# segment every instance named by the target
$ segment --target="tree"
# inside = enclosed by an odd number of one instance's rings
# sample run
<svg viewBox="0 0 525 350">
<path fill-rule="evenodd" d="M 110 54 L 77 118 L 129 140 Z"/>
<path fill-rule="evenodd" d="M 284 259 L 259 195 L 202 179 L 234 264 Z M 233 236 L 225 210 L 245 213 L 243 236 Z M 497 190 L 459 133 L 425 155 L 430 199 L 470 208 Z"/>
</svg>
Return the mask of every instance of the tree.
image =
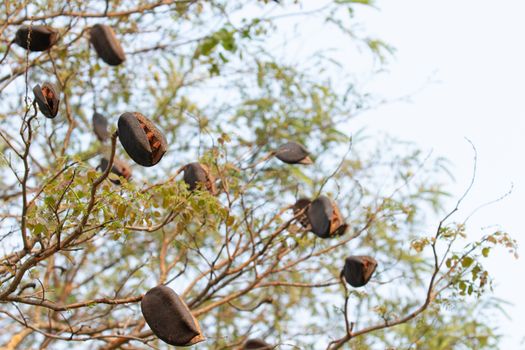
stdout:
<svg viewBox="0 0 525 350">
<path fill-rule="evenodd" d="M 493 247 L 502 246 L 515 253 L 515 243 L 506 232 L 496 231 L 476 241 L 468 241 L 466 222 L 451 221 L 467 191 L 453 208 L 444 208 L 446 163 L 397 140 L 369 140 L 361 132 L 350 132 L 353 117 L 373 106 L 372 97 L 358 92 L 345 66 L 325 53 L 295 59 L 281 56 L 279 36 L 294 41 L 280 30 L 279 21 L 294 17 L 303 29 L 318 18 L 349 40 L 344 44 L 365 47 L 381 62 L 391 49 L 379 40 L 359 35 L 353 26 L 358 7 L 373 5 L 367 0 L 327 1 L 314 10 L 305 10 L 301 1 L 234 1 L 215 0 L 51 1 L 3 1 L 1 25 L 0 130 L 2 153 L 0 185 L 0 229 L 3 245 L 0 272 L 1 343 L 5 349 L 108 349 L 167 348 L 146 323 L 139 306 L 145 292 L 162 283 L 177 292 L 197 319 L 207 341 L 194 346 L 204 349 L 242 348 L 247 339 L 260 338 L 280 348 L 331 349 L 416 348 L 421 349 L 492 348 L 499 338 L 489 318 L 499 303 L 483 295 L 492 281 L 482 263 Z M 167 140 L 167 152 L 154 167 L 131 166 L 117 121 L 123 113 L 137 111 L 146 116 Z M 337 205 L 348 227 L 344 235 L 323 239 L 312 233 L 308 208 L 293 211 L 296 200 L 304 196 L 312 200 L 324 195 Z M 347 256 L 370 255 L 379 265 L 369 284 L 362 289 L 349 286 L 341 274 Z M 306 146 L 314 165 L 286 164 L 276 159 L 276 150 L 290 140 Z M 35 25 L 47 25 L 59 31 L 49 50 L 34 52 L 24 49 L 41 36 Z M 183 179 L 187 164 L 198 162 L 210 185 L 191 188 Z M 96 53 L 94 39 L 98 34 L 114 51 Z M 109 25 L 116 35 L 94 33 L 91 29 L 96 24 Z M 325 69 L 336 64 L 342 73 L 334 79 Z M 429 222 L 430 212 L 442 216 L 432 227 Z M 57 95 L 61 98 L 56 118 L 52 117 Z M 97 132 L 93 134 L 92 115 L 97 112 Z M 115 41 L 119 41 L 126 55 L 123 59 Z M 109 132 L 105 131 L 104 118 L 109 119 Z"/>
</svg>

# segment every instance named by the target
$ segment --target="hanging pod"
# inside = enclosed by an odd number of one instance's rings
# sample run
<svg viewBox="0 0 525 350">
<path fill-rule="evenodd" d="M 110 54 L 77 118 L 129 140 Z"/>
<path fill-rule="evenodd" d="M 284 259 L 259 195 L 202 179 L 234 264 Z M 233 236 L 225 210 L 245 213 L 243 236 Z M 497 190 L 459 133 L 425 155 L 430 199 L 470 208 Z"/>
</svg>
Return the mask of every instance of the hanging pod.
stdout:
<svg viewBox="0 0 525 350">
<path fill-rule="evenodd" d="M 320 196 L 310 204 L 310 206 L 307 211 L 307 216 L 310 223 L 312 232 L 321 238 L 328 238 L 343 235 L 349 226 L 344 222 L 341 214 L 336 204 L 331 201 L 327 196 Z"/>
<path fill-rule="evenodd" d="M 278 159 L 288 164 L 300 164 L 307 165 L 313 163 L 312 159 L 309 157 L 309 153 L 304 146 L 298 143 L 294 142 L 289 142 L 279 147 L 275 154 Z"/>
<path fill-rule="evenodd" d="M 245 342 L 243 346 L 242 350 L 272 350 L 274 347 L 264 341 L 264 340 L 256 338 L 257 339 L 250 339 Z"/>
<path fill-rule="evenodd" d="M 171 345 L 178 346 L 190 346 L 205 340 L 198 322 L 194 317 L 185 303 L 173 290 L 164 285 L 160 285 L 146 292 L 141 303 L 141 309 L 144 317 L 147 323 L 153 332 L 158 338 Z"/>
<path fill-rule="evenodd" d="M 53 84 L 45 82 L 42 86 L 37 84 L 33 89 L 35 100 L 38 105 L 39 109 L 44 116 L 48 118 L 53 119 L 57 115 L 59 107 L 59 102 L 60 102 L 58 90 Z"/>
<path fill-rule="evenodd" d="M 108 129 L 108 122 L 107 120 L 102 114 L 95 112 L 92 118 L 93 130 L 98 140 L 102 142 L 105 142 L 110 136 Z"/>
<path fill-rule="evenodd" d="M 141 114 L 137 112 L 126 112 L 119 117 L 118 124 L 118 131 L 120 142 L 130 157 L 138 164 L 147 167 L 153 166 L 159 162 L 165 153 L 167 148 L 167 143 L 163 134 L 155 127 L 151 121 Z"/>
<path fill-rule="evenodd" d="M 112 28 L 107 25 L 101 24 L 97 24 L 90 28 L 90 42 L 94 47 L 99 57 L 105 62 L 110 65 L 115 66 L 119 65 L 125 61 L 125 54 Z"/>
<path fill-rule="evenodd" d="M 375 270 L 377 266 L 377 261 L 373 258 L 369 256 L 351 256 L 345 259 L 345 264 L 342 273 L 346 281 L 352 286 L 356 288 L 366 285 L 369 281 Z"/>
<path fill-rule="evenodd" d="M 184 171 L 183 178 L 184 182 L 189 186 L 189 190 L 192 191 L 196 190 L 199 186 L 199 185 L 209 191 L 212 195 L 216 194 L 215 180 L 209 171 L 208 166 L 204 165 L 197 162 L 193 162 L 188 164 L 184 166 L 183 171 Z"/>
<path fill-rule="evenodd" d="M 307 198 L 301 198 L 296 201 L 296 202 L 292 208 L 295 217 L 301 210 L 304 210 L 298 217 L 297 219 L 304 228 L 308 227 L 309 223 L 309 221 L 307 215 L 307 209 L 305 210 L 311 203 L 311 200 Z"/>
<path fill-rule="evenodd" d="M 58 31 L 52 27 L 43 25 L 38 25 L 28 26 L 24 25 L 17 30 L 15 37 L 14 42 L 21 47 L 25 48 L 27 50 L 36 52 L 43 51 L 50 49 L 58 40 Z"/>
<path fill-rule="evenodd" d="M 120 177 L 120 176 L 124 178 L 129 181 L 131 177 L 132 173 L 130 166 L 125 162 L 121 160 L 114 159 L 113 164 L 111 169 L 111 173 L 112 173 Z M 106 170 L 109 163 L 108 158 L 102 158 L 100 162 L 99 168 L 102 172 Z M 118 179 L 110 179 L 111 182 L 119 186 L 122 182 Z"/>
</svg>

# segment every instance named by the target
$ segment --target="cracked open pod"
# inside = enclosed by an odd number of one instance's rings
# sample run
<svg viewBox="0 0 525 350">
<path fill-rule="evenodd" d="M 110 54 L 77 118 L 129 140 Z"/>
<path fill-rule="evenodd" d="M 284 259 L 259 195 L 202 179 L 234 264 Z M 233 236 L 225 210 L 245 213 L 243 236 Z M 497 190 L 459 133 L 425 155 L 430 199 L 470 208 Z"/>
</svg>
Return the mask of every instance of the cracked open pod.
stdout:
<svg viewBox="0 0 525 350">
<path fill-rule="evenodd" d="M 114 66 L 119 65 L 125 61 L 125 54 L 118 39 L 116 37 L 112 28 L 107 25 L 101 24 L 95 24 L 90 30 L 90 41 L 98 55 L 103 61 L 110 65 Z"/>
<path fill-rule="evenodd" d="M 311 200 L 307 198 L 299 198 L 293 206 L 292 209 L 295 217 L 298 213 L 302 211 L 302 212 L 298 217 L 297 219 L 304 228 L 308 227 L 309 223 L 310 225 L 307 215 L 307 209 L 311 203 Z"/>
<path fill-rule="evenodd" d="M 171 345 L 178 346 L 190 346 L 205 340 L 198 322 L 194 317 L 186 304 L 173 290 L 164 285 L 160 285 L 146 292 L 141 303 L 141 309 L 144 317 L 148 325 L 156 336 L 163 341 Z"/>
<path fill-rule="evenodd" d="M 204 188 L 209 191 L 212 195 L 216 195 L 215 179 L 211 174 L 207 166 L 197 162 L 193 162 L 188 164 L 184 166 L 183 171 L 184 171 L 183 178 L 184 182 L 188 185 L 190 192 L 200 187 Z"/>
<path fill-rule="evenodd" d="M 147 167 L 156 165 L 161 159 L 165 153 L 167 148 L 167 143 L 163 134 L 155 127 L 151 121 L 141 114 L 137 112 L 126 112 L 119 117 L 118 124 L 118 129 L 119 139 L 126 152 L 138 164 Z"/>
<path fill-rule="evenodd" d="M 110 138 L 110 134 L 108 130 L 108 122 L 107 120 L 102 114 L 95 112 L 92 118 L 93 130 L 96 136 L 99 141 L 103 142 Z"/>
<path fill-rule="evenodd" d="M 125 161 L 119 160 L 115 158 L 110 172 L 117 176 L 122 177 L 129 181 L 132 175 L 132 171 L 130 167 Z M 100 162 L 99 168 L 101 171 L 105 171 L 109 163 L 108 158 L 102 158 Z M 110 178 L 111 182 L 117 185 L 121 185 L 121 181 L 118 179 Z"/>
<path fill-rule="evenodd" d="M 278 159 L 288 164 L 301 164 L 306 165 L 314 163 L 310 157 L 309 158 L 309 153 L 306 148 L 302 145 L 298 143 L 294 142 L 289 142 L 279 147 L 275 154 Z"/>
<path fill-rule="evenodd" d="M 377 261 L 373 258 L 369 256 L 351 256 L 345 259 L 345 264 L 342 273 L 345 279 L 351 286 L 356 287 L 361 287 L 367 284 L 371 278 L 377 266 Z"/>
<path fill-rule="evenodd" d="M 34 52 L 44 51 L 50 49 L 58 40 L 58 31 L 50 26 L 42 25 L 36 25 L 30 26 L 24 25 L 17 30 L 14 41 L 16 44 L 30 51 L 36 51 Z"/>
<path fill-rule="evenodd" d="M 246 341 L 243 345 L 242 350 L 271 350 L 274 348 L 269 344 L 264 341 L 264 340 L 256 338 L 252 339 L 250 339 Z"/>
<path fill-rule="evenodd" d="M 321 238 L 328 238 L 343 235 L 349 226 L 344 222 L 341 214 L 336 204 L 327 197 L 325 196 L 320 196 L 310 204 L 310 206 L 307 211 L 307 216 L 310 223 L 312 232 Z"/>
<path fill-rule="evenodd" d="M 46 117 L 51 119 L 55 117 L 58 113 L 59 107 L 59 102 L 60 102 L 58 89 L 53 84 L 45 82 L 42 86 L 37 84 L 33 89 L 35 100 L 42 114 Z"/>
</svg>

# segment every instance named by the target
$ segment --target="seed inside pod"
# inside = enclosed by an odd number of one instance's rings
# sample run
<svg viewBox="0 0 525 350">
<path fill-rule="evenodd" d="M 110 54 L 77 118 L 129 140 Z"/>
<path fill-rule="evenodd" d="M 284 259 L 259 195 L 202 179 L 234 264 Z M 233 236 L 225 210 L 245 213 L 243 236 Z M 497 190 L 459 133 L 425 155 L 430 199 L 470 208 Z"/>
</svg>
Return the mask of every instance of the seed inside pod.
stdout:
<svg viewBox="0 0 525 350">
<path fill-rule="evenodd" d="M 307 210 L 306 208 L 311 204 L 311 200 L 307 198 L 299 198 L 301 199 L 297 200 L 292 209 L 293 209 L 294 216 L 298 214 L 299 212 L 303 210 L 303 212 L 299 215 L 297 219 L 300 223 L 302 226 L 306 228 L 310 224 L 307 215 Z"/>
<path fill-rule="evenodd" d="M 208 166 L 204 165 L 197 162 L 192 163 L 188 164 L 183 168 L 184 173 L 183 178 L 184 182 L 188 185 L 190 191 L 193 191 L 201 186 L 208 190 L 212 195 L 216 194 L 215 180 L 209 171 Z"/>
<path fill-rule="evenodd" d="M 130 157 L 138 164 L 147 167 L 153 166 L 159 162 L 165 153 L 167 148 L 166 140 L 163 134 L 155 127 L 151 121 L 141 114 L 137 112 L 126 112 L 120 116 L 118 123 L 118 131 L 120 142 Z"/>
<path fill-rule="evenodd" d="M 184 302 L 173 290 L 166 286 L 160 285 L 145 293 L 141 303 L 141 309 L 146 322 L 157 337 L 168 344 L 176 346 L 189 346 L 205 340 L 198 322 L 194 317 L 188 307 Z"/>
<path fill-rule="evenodd" d="M 95 112 L 92 118 L 93 130 L 98 140 L 102 142 L 106 141 L 110 136 L 108 129 L 108 122 L 106 118 L 101 114 Z"/>
<path fill-rule="evenodd" d="M 375 270 L 377 266 L 377 261 L 373 258 L 369 256 L 351 256 L 345 259 L 345 264 L 342 273 L 346 281 L 352 286 L 356 288 L 366 285 L 369 281 Z"/>
<path fill-rule="evenodd" d="M 291 164 L 302 164 L 307 165 L 313 163 L 312 159 L 309 157 L 309 153 L 304 146 L 298 143 L 294 142 L 289 142 L 279 147 L 275 154 L 278 159 L 286 163 Z"/>
<path fill-rule="evenodd" d="M 114 175 L 121 176 L 129 181 L 131 177 L 132 173 L 130 166 L 125 162 L 121 160 L 114 159 L 113 164 L 111 171 Z M 99 167 L 100 171 L 105 171 L 109 163 L 108 158 L 102 158 Z M 111 182 L 117 185 L 121 185 L 121 181 L 117 179 L 110 179 Z"/>
<path fill-rule="evenodd" d="M 34 96 L 40 110 L 46 118 L 53 118 L 57 115 L 60 101 L 58 91 L 54 85 L 46 82 L 41 86 L 37 84 L 33 89 Z"/>
<path fill-rule="evenodd" d="M 347 232 L 348 226 L 349 225 L 345 223 L 339 209 L 336 204 L 332 202 L 333 209 L 333 213 L 330 224 L 330 235 L 333 236 L 340 236 Z"/>
<path fill-rule="evenodd" d="M 245 342 L 242 349 L 245 350 L 271 350 L 274 348 L 269 344 L 264 341 L 264 340 L 256 338 L 257 339 L 250 339 Z"/>
<path fill-rule="evenodd" d="M 311 204 L 307 211 L 307 216 L 312 228 L 312 232 L 321 238 L 327 238 L 341 235 L 345 233 L 348 227 L 348 225 L 344 223 L 342 216 L 337 206 L 326 196 L 321 196 L 314 200 Z"/>
<path fill-rule="evenodd" d="M 52 27 L 43 25 L 26 26 L 24 25 L 18 29 L 16 33 L 14 42 L 18 45 L 30 51 L 36 51 L 34 52 L 49 50 L 58 40 L 58 31 Z"/>
<path fill-rule="evenodd" d="M 125 54 L 112 28 L 107 25 L 101 24 L 95 24 L 90 30 L 90 41 L 99 57 L 108 64 L 114 66 L 119 65 L 125 61 Z"/>
</svg>

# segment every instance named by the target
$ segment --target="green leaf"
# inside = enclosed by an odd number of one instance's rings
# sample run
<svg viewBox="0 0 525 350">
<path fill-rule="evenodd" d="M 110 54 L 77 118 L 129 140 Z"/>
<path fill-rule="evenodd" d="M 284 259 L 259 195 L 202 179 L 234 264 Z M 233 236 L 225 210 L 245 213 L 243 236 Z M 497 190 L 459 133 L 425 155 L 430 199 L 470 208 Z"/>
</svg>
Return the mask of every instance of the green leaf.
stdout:
<svg viewBox="0 0 525 350">
<path fill-rule="evenodd" d="M 55 200 L 54 198 L 50 196 L 46 196 L 44 199 L 44 203 L 48 206 L 50 207 L 54 207 L 55 205 Z"/>
<path fill-rule="evenodd" d="M 471 257 L 470 257 L 467 256 L 462 259 L 462 264 L 463 268 L 467 268 L 471 266 L 474 261 Z"/>
<path fill-rule="evenodd" d="M 46 230 L 46 226 L 41 223 L 39 223 L 35 225 L 33 229 L 33 233 L 34 235 L 38 235 Z"/>
<path fill-rule="evenodd" d="M 96 170 L 94 169 L 90 169 L 87 171 L 87 175 L 88 181 L 92 182 L 95 178 L 97 178 L 98 175 Z"/>
<path fill-rule="evenodd" d="M 124 218 L 127 206 L 123 204 L 120 204 L 117 209 L 117 218 L 121 220 Z"/>
<path fill-rule="evenodd" d="M 203 41 L 197 50 L 196 58 L 202 55 L 205 56 L 209 56 L 219 43 L 218 39 L 215 37 L 209 37 Z"/>
</svg>

